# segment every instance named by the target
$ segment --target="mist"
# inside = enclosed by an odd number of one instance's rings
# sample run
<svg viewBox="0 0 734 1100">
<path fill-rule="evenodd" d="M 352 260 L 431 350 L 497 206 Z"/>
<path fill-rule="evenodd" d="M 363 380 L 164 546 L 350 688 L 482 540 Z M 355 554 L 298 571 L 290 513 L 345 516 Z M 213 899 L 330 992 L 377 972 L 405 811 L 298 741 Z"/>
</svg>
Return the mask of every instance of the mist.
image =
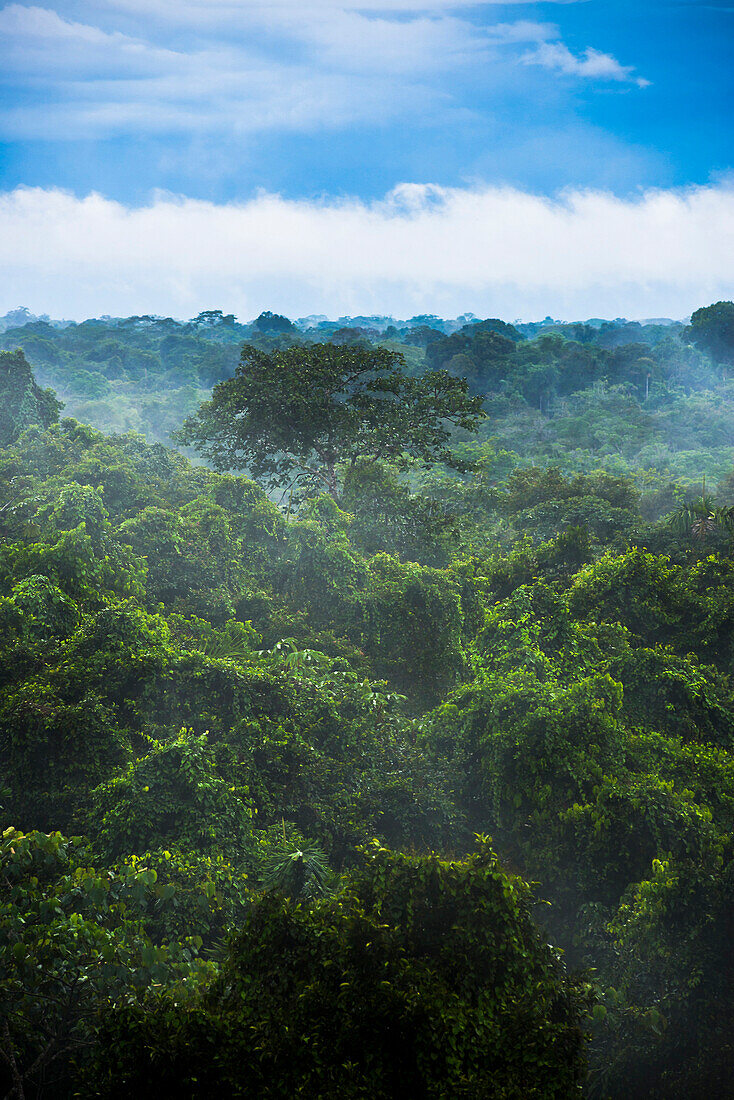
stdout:
<svg viewBox="0 0 734 1100">
<path fill-rule="evenodd" d="M 677 190 L 649 190 L 623 198 L 604 191 L 570 189 L 551 198 L 509 187 L 444 188 L 427 184 L 400 184 L 376 203 L 350 197 L 294 200 L 265 192 L 246 202 L 217 204 L 160 192 L 141 208 L 127 207 L 94 192 L 82 198 L 58 189 L 19 188 L 0 197 L 0 258 L 8 273 L 0 311 L 25 304 L 35 311 L 76 318 L 143 313 L 188 317 L 214 303 L 244 319 L 272 307 L 288 315 L 382 313 L 404 316 L 426 311 L 450 317 L 469 310 L 478 315 L 530 319 L 547 315 L 570 319 L 594 316 L 685 317 L 702 302 L 729 297 L 734 279 L 734 189 L 729 182 Z"/>
</svg>

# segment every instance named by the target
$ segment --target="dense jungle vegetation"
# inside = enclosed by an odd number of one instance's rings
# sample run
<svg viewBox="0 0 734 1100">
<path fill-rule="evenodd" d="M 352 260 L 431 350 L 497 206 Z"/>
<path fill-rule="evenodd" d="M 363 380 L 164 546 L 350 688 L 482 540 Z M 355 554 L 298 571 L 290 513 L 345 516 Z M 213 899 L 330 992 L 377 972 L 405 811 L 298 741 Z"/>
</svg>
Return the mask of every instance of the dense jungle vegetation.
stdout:
<svg viewBox="0 0 734 1100">
<path fill-rule="evenodd" d="M 270 313 L 245 326 L 215 310 L 186 323 L 150 317 L 62 325 L 34 319 L 0 334 L 0 918 L 0 1096 L 23 1097 L 206 1096 L 364 1098 L 702 1098 L 731 1096 L 734 878 L 734 381 L 734 304 L 718 303 L 695 312 L 689 324 L 444 322 L 432 317 L 296 323 Z"/>
</svg>

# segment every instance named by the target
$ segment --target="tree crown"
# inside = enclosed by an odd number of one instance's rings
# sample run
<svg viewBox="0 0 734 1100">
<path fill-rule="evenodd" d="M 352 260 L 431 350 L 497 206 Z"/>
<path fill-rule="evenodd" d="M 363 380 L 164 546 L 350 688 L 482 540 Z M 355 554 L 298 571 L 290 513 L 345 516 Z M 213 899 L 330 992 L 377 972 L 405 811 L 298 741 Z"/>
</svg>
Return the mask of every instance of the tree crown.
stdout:
<svg viewBox="0 0 734 1100">
<path fill-rule="evenodd" d="M 180 442 L 193 445 L 220 470 L 247 468 L 255 478 L 275 487 L 306 480 L 337 496 L 336 465 L 344 461 L 354 462 L 358 456 L 401 464 L 410 458 L 425 462 L 437 459 L 457 466 L 447 446 L 452 425 L 474 431 L 481 414 L 481 399 L 468 397 L 466 380 L 451 377 L 446 371 L 430 371 L 417 378 L 406 376 L 403 355 L 384 348 L 324 343 L 307 346 L 294 346 L 267 352 L 245 344 L 235 376 L 215 386 L 211 399 L 186 421 L 177 437 Z"/>
</svg>

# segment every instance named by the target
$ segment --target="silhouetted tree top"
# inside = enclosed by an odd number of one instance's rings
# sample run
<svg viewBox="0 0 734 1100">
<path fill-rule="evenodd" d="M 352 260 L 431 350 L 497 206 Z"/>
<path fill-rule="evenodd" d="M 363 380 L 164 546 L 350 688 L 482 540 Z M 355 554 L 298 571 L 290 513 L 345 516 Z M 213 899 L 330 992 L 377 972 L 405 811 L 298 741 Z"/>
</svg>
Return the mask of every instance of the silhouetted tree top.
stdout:
<svg viewBox="0 0 734 1100">
<path fill-rule="evenodd" d="M 261 332 L 277 333 L 290 332 L 295 332 L 296 328 L 288 318 L 282 315 L 276 314 L 270 311 L 263 311 L 254 322 L 254 326 Z"/>
<path fill-rule="evenodd" d="M 693 313 L 690 326 L 686 331 L 691 341 L 698 347 L 709 354 L 717 362 L 734 366 L 734 301 L 720 301 L 709 306 L 701 308 Z"/>
</svg>

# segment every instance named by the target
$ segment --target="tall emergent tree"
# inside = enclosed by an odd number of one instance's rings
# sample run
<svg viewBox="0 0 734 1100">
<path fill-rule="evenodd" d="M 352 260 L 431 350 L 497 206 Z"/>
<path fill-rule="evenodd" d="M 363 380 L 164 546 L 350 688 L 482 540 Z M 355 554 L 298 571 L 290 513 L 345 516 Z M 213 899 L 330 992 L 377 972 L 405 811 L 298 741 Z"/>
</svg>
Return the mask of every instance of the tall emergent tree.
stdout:
<svg viewBox="0 0 734 1100">
<path fill-rule="evenodd" d="M 337 466 L 343 462 L 354 463 L 359 456 L 400 465 L 410 458 L 426 462 L 437 459 L 458 466 L 447 447 L 451 425 L 474 431 L 481 414 L 481 398 L 469 398 L 466 380 L 452 377 L 445 371 L 430 371 L 418 378 L 407 377 L 403 356 L 385 348 L 323 343 L 266 352 L 245 344 L 235 376 L 215 386 L 212 397 L 183 426 L 177 436 L 178 441 L 195 447 L 220 470 L 247 468 L 253 477 L 273 488 L 304 482 L 320 486 L 334 497 L 338 495 Z"/>
</svg>

